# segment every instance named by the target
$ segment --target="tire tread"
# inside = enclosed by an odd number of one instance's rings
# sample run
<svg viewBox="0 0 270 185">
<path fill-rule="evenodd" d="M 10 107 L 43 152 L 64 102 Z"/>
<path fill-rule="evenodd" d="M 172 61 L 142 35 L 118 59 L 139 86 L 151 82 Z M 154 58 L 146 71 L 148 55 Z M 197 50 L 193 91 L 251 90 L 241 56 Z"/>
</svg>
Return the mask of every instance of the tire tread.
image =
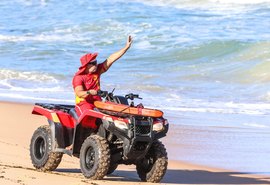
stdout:
<svg viewBox="0 0 270 185">
<path fill-rule="evenodd" d="M 31 156 L 33 166 L 40 171 L 44 171 L 42 172 L 48 171 L 52 171 L 56 169 L 60 163 L 63 155 L 63 153 L 55 152 L 51 152 L 52 148 L 51 133 L 50 126 L 48 125 L 42 125 L 44 126 L 40 126 L 34 133 L 31 140 L 30 149 L 30 158 Z M 35 157 L 31 149 L 32 145 L 33 142 L 34 144 L 35 135 L 42 133 L 46 135 L 48 140 L 49 141 L 46 141 L 48 145 L 48 156 L 45 161 L 41 162 L 44 164 L 38 164 L 32 159 Z"/>
</svg>

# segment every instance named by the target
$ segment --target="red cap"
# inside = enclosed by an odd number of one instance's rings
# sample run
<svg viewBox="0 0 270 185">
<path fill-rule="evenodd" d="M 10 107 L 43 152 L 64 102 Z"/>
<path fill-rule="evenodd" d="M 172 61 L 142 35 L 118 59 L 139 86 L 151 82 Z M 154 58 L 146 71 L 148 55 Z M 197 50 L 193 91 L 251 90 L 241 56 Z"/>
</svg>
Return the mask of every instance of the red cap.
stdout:
<svg viewBox="0 0 270 185">
<path fill-rule="evenodd" d="M 90 53 L 83 55 L 80 59 L 81 63 L 81 67 L 80 65 L 79 70 L 76 74 L 81 74 L 85 70 L 88 63 L 90 63 L 95 60 L 98 54 L 99 53 Z"/>
</svg>

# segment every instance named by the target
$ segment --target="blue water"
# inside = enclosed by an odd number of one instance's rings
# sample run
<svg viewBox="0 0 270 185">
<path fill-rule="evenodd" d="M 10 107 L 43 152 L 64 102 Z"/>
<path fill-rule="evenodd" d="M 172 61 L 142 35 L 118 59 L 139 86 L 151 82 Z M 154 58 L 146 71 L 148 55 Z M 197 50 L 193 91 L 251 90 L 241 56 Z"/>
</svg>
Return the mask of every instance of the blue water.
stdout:
<svg viewBox="0 0 270 185">
<path fill-rule="evenodd" d="M 135 41 L 129 51 L 102 76 L 102 90 L 109 90 L 116 89 L 114 93 L 122 95 L 132 92 L 139 93 L 145 106 L 162 109 L 171 123 L 180 126 L 194 126 L 220 128 L 249 129 L 263 134 L 270 133 L 270 30 L 270 1 L 266 0 L 233 0 L 189 0 L 183 1 L 173 0 L 169 1 L 161 0 L 107 0 L 71 0 L 67 2 L 56 0 L 17 0 L 13 1 L 1 0 L 0 8 L 0 100 L 28 102 L 56 102 L 74 104 L 74 95 L 71 84 L 72 77 L 80 65 L 79 58 L 87 52 L 99 52 L 98 61 L 102 62 L 111 54 L 124 46 L 127 36 L 132 35 Z M 263 148 L 270 148 L 270 139 L 265 137 L 265 144 Z M 251 142 L 244 137 L 237 143 Z M 255 139 L 253 143 L 262 142 Z"/>
</svg>

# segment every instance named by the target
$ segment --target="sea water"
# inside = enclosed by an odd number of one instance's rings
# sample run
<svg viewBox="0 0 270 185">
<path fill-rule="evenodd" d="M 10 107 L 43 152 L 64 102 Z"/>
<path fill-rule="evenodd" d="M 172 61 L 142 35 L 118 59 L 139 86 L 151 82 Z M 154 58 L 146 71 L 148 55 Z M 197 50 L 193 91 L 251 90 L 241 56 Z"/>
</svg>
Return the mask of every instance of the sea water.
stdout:
<svg viewBox="0 0 270 185">
<path fill-rule="evenodd" d="M 110 91 L 115 89 L 114 94 L 123 95 L 131 92 L 140 94 L 143 100 L 135 102 L 141 102 L 147 107 L 155 108 L 163 110 L 170 123 L 179 126 L 187 126 L 205 128 L 223 128 L 242 129 L 242 135 L 247 129 L 263 136 L 252 139 L 244 137 L 239 137 L 236 145 L 240 146 L 247 142 L 252 142 L 257 148 L 248 147 L 249 152 L 262 150 L 261 162 L 243 167 L 233 165 L 224 167 L 250 171 L 270 171 L 270 167 L 261 167 L 263 162 L 268 160 L 270 153 L 270 49 L 270 1 L 266 0 L 163 0 L 94 0 L 90 1 L 84 0 L 61 1 L 57 0 L 16 0 L 12 1 L 2 0 L 0 4 L 0 100 L 8 101 L 35 102 L 45 102 L 74 104 L 74 95 L 71 82 L 74 74 L 80 66 L 80 57 L 87 52 L 99 52 L 98 61 L 103 62 L 111 54 L 125 46 L 127 35 L 132 35 L 134 41 L 129 51 L 110 68 L 108 72 L 102 75 L 101 89 Z M 205 161 L 198 156 L 194 155 L 199 162 Z M 255 136 L 248 131 L 246 136 Z M 232 148 L 225 151 L 234 153 Z"/>
</svg>

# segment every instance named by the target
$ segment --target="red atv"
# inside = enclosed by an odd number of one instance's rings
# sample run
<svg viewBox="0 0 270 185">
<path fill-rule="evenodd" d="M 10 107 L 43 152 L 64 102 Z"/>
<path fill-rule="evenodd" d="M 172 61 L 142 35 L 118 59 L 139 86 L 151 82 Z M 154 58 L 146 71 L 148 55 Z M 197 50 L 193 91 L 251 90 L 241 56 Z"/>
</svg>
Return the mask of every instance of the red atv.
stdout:
<svg viewBox="0 0 270 185">
<path fill-rule="evenodd" d="M 95 180 L 102 179 L 105 175 L 113 173 L 119 164 L 124 164 L 128 165 L 132 164 L 136 165 L 137 172 L 142 181 L 153 182 L 160 182 L 166 172 L 168 161 L 166 149 L 162 143 L 158 140 L 166 135 L 169 125 L 166 119 L 163 118 L 163 113 L 158 110 L 144 108 L 142 104 L 134 105 L 134 98 L 141 98 L 137 95 L 132 93 L 125 96 L 116 96 L 103 90 L 98 93 L 102 97 L 103 101 L 95 102 L 97 108 L 85 112 L 78 118 L 73 105 L 52 104 L 42 103 L 36 103 L 32 113 L 45 116 L 48 120 L 49 125 L 45 125 L 38 128 L 34 133 L 31 140 L 30 149 L 31 160 L 35 168 L 44 171 L 50 171 L 55 170 L 60 163 L 63 154 L 79 157 L 81 170 L 85 177 Z M 96 118 L 96 124 L 94 128 L 87 126 L 81 124 L 81 121 L 87 117 Z M 68 146 L 72 146 L 72 149 L 67 149 Z"/>
</svg>

